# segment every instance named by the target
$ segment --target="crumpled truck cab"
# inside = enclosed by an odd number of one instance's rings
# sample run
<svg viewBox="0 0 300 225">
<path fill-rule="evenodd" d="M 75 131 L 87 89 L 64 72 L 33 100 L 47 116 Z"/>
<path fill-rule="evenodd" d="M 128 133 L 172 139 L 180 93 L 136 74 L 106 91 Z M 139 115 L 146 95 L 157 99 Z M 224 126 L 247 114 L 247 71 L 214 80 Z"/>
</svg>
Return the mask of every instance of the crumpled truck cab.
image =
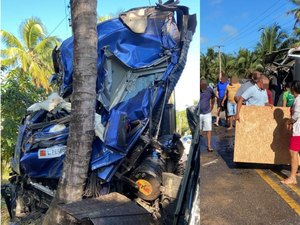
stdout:
<svg viewBox="0 0 300 225">
<path fill-rule="evenodd" d="M 164 4 L 156 4 L 156 6 L 136 8 L 120 14 L 118 18 L 111 19 L 98 24 L 97 28 L 98 36 L 98 47 L 97 80 L 96 87 L 97 99 L 95 121 L 95 136 L 92 149 L 88 179 L 85 189 L 85 198 L 104 196 L 116 192 L 131 200 L 143 208 L 156 219 L 161 217 L 162 213 L 161 206 L 167 207 L 176 197 L 184 171 L 184 163 L 182 159 L 184 148 L 180 140 L 180 135 L 175 133 L 175 124 L 174 107 L 168 107 L 170 97 L 183 71 L 187 58 L 188 49 L 196 27 L 196 15 L 190 15 L 187 7 L 178 5 L 175 1 L 168 1 Z M 73 73 L 73 37 L 70 37 L 53 51 L 53 61 L 55 73 L 52 77 L 52 82 L 57 91 L 51 94 L 46 101 L 35 104 L 28 108 L 28 112 L 20 126 L 14 156 L 11 163 L 14 174 L 9 185 L 5 190 L 11 216 L 16 217 L 20 214 L 30 214 L 37 207 L 32 207 L 33 204 L 40 209 L 47 209 L 55 193 L 59 177 L 61 176 L 69 130 Z"/>
</svg>

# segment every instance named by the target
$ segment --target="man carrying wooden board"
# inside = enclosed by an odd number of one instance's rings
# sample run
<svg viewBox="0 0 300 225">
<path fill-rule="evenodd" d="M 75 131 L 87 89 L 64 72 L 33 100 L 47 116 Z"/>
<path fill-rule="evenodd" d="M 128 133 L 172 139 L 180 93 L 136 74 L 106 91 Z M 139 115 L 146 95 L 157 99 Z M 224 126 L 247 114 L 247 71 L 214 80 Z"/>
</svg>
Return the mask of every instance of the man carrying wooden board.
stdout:
<svg viewBox="0 0 300 225">
<path fill-rule="evenodd" d="M 240 121 L 240 110 L 243 104 L 244 100 L 246 104 L 248 106 L 254 105 L 255 106 L 269 106 L 273 107 L 273 105 L 269 104 L 267 93 L 265 89 L 264 90 L 264 86 L 269 83 L 269 81 L 267 77 L 263 75 L 259 75 L 256 84 L 255 84 L 250 87 L 242 94 L 238 100 L 237 105 L 236 121 Z"/>
</svg>

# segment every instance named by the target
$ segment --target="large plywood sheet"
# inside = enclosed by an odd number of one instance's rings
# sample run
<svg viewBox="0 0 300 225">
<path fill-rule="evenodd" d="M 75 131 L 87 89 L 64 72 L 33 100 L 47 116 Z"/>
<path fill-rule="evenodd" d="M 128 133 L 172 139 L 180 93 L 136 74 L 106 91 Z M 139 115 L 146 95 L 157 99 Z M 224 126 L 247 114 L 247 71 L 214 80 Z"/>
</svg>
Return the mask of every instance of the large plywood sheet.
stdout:
<svg viewBox="0 0 300 225">
<path fill-rule="evenodd" d="M 242 106 L 240 114 L 240 122 L 236 122 L 234 155 L 234 162 L 256 163 L 271 164 L 290 164 L 289 149 L 289 140 L 291 132 L 287 128 L 286 123 L 290 116 L 290 112 L 289 108 L 283 107 L 255 106 Z"/>
</svg>

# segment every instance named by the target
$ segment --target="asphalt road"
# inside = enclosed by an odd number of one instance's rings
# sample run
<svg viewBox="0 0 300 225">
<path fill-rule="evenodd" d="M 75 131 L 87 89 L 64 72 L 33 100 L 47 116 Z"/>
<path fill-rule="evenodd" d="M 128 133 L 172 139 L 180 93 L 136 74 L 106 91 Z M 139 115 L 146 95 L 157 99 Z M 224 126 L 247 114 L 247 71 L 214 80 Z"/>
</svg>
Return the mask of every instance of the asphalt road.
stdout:
<svg viewBox="0 0 300 225">
<path fill-rule="evenodd" d="M 200 138 L 201 148 L 201 225 L 264 225 L 268 224 L 277 225 L 300 225 L 300 178 L 298 178 L 298 185 L 293 185 L 287 186 L 280 183 L 280 180 L 289 174 L 289 167 L 285 166 L 281 166 L 254 164 L 237 164 L 233 162 L 234 130 L 228 132 L 225 127 L 213 127 L 213 146 L 215 150 L 213 153 L 207 152 L 206 147 L 206 141 L 204 137 Z"/>
</svg>

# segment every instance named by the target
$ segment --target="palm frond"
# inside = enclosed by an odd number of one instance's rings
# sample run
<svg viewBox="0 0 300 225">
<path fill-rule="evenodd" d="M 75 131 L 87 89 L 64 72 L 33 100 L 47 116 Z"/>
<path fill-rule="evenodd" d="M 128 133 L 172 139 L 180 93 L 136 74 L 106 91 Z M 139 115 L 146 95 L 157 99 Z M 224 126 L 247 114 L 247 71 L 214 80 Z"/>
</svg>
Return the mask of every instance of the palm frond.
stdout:
<svg viewBox="0 0 300 225">
<path fill-rule="evenodd" d="M 1 67 L 7 68 L 11 68 L 17 66 L 17 59 L 15 57 L 11 58 L 1 59 L 0 62 Z"/>
<path fill-rule="evenodd" d="M 297 13 L 296 14 L 299 12 L 300 8 L 294 8 L 296 9 L 289 10 L 287 13 L 288 15 L 293 14 Z"/>
<path fill-rule="evenodd" d="M 5 47 L 14 47 L 22 49 L 24 49 L 22 43 L 12 34 L 4 30 L 0 30 L 1 41 L 7 46 Z"/>
<path fill-rule="evenodd" d="M 240 64 L 244 64 L 246 62 L 246 58 L 242 57 L 241 57 L 239 58 L 238 59 L 237 64 L 240 65 Z"/>
<path fill-rule="evenodd" d="M 9 80 L 11 80 L 11 78 L 15 78 L 13 80 L 21 76 L 22 76 L 23 72 L 21 68 L 17 67 L 13 69 L 9 71 L 9 72 L 5 78 L 3 79 L 3 83 L 4 83 Z"/>
<path fill-rule="evenodd" d="M 60 44 L 58 40 L 55 36 L 51 36 L 44 39 L 35 46 L 33 50 L 34 53 L 37 54 L 45 55 L 46 51 L 48 56 L 49 53 L 49 49 L 52 53 L 52 51 L 56 45 L 57 47 Z M 50 54 L 51 57 L 51 53 Z"/>
<path fill-rule="evenodd" d="M 36 18 L 29 18 L 22 23 L 20 27 L 20 32 L 27 48 L 28 50 L 32 50 L 39 41 L 46 37 L 45 30 L 44 26 L 40 20 Z"/>
<path fill-rule="evenodd" d="M 21 68 L 25 71 L 23 72 L 28 72 L 28 68 L 30 64 L 31 64 L 33 60 L 30 54 L 27 54 L 25 51 L 21 56 L 20 60 L 21 64 Z"/>
<path fill-rule="evenodd" d="M 42 87 L 46 89 L 47 90 L 49 89 L 49 85 L 48 81 L 51 74 L 51 72 L 46 70 L 43 70 L 36 62 L 32 62 L 29 68 L 29 73 L 32 77 L 33 78 L 33 82 L 39 87 Z"/>
<path fill-rule="evenodd" d="M 6 58 L 14 57 L 19 58 L 20 58 L 23 53 L 24 53 L 26 52 L 22 49 L 15 47 L 11 47 L 3 50 L 1 50 L 1 57 Z"/>
<path fill-rule="evenodd" d="M 295 19 L 294 28 L 295 29 L 300 22 L 300 0 L 290 0 L 290 2 L 291 2 L 298 7 L 288 11 L 287 14 L 288 15 L 293 14 Z"/>
</svg>

